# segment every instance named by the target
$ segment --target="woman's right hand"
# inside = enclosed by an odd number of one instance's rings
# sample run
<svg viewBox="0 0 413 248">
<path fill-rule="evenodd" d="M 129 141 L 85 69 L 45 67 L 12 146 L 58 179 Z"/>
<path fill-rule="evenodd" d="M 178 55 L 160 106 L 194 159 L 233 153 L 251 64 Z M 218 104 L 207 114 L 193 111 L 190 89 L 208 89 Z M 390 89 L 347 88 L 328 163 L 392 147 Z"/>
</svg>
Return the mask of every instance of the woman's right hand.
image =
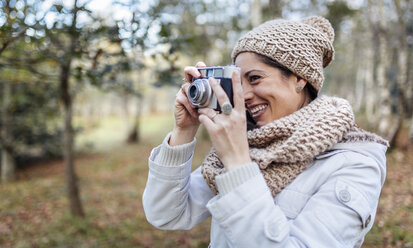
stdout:
<svg viewBox="0 0 413 248">
<path fill-rule="evenodd" d="M 194 138 L 197 131 L 199 127 L 200 123 L 198 119 L 199 115 L 195 106 L 192 105 L 188 98 L 186 94 L 188 88 L 193 79 L 199 77 L 200 74 L 197 68 L 201 68 L 207 66 L 202 62 L 198 62 L 195 66 L 191 66 L 185 67 L 184 71 L 186 83 L 183 84 L 180 90 L 177 94 L 175 100 L 174 114 L 175 120 L 175 126 L 168 144 L 172 145 L 171 146 L 184 144 L 191 142 Z"/>
</svg>

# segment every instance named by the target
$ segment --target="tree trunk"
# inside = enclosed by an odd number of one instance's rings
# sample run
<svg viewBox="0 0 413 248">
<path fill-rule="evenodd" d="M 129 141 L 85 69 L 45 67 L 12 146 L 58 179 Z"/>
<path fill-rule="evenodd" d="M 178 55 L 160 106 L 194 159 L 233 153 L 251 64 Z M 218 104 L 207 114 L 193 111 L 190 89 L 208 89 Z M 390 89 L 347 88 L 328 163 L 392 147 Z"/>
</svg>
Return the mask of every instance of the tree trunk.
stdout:
<svg viewBox="0 0 413 248">
<path fill-rule="evenodd" d="M 353 65 L 351 66 L 351 70 L 352 70 L 354 74 L 354 80 L 352 80 L 355 85 L 353 88 L 354 88 L 354 107 L 353 109 L 355 113 L 359 113 L 361 109 L 363 100 L 366 94 L 366 85 L 363 78 L 365 73 L 364 72 L 365 70 L 363 64 L 361 63 L 362 59 L 361 56 L 362 52 L 360 46 L 358 45 L 360 41 L 358 40 L 360 39 L 354 39 L 354 40 L 352 44 L 353 50 L 352 57 L 352 61 L 354 61 Z"/>
<path fill-rule="evenodd" d="M 379 92 L 379 99 L 380 113 L 379 111 L 380 120 L 378 128 L 379 133 L 383 135 L 384 137 L 388 137 L 390 129 L 391 111 L 391 104 L 390 93 L 386 74 L 387 70 L 387 61 L 389 57 L 387 53 L 386 27 L 385 24 L 386 20 L 385 15 L 383 9 L 383 4 L 382 0 L 378 1 L 379 33 L 378 31 L 379 51 L 380 55 L 378 64 L 377 69 L 377 77 Z"/>
<path fill-rule="evenodd" d="M 410 143 L 412 143 L 413 145 L 413 114 L 412 116 L 410 125 L 409 138 Z"/>
<path fill-rule="evenodd" d="M 130 143 L 139 143 L 141 140 L 141 131 L 140 133 L 141 119 L 142 112 L 143 110 L 144 96 L 142 92 L 142 83 L 143 81 L 141 77 L 141 73 L 138 72 L 136 82 L 137 83 L 136 88 L 138 95 L 136 99 L 136 108 L 135 119 L 134 123 L 132 127 L 128 133 L 127 142 Z M 152 101 L 150 106 L 154 106 L 155 105 L 151 105 L 157 103 L 156 98 L 157 97 L 150 97 L 151 101 Z"/>
<path fill-rule="evenodd" d="M 389 131 L 387 139 L 388 139 L 390 146 L 390 147 L 394 147 L 397 143 L 399 136 L 399 134 L 402 130 L 405 117 L 404 104 L 405 106 L 404 99 L 404 95 L 402 91 L 399 92 L 398 107 L 398 114 L 395 122 L 392 127 Z"/>
<path fill-rule="evenodd" d="M 407 45 L 408 46 L 407 63 L 407 82 L 406 97 L 406 101 L 408 105 L 409 113 L 409 115 L 411 115 L 410 121 L 409 140 L 412 145 L 413 143 L 413 69 L 412 71 L 413 63 L 413 40 L 411 39 L 413 36 L 411 29 L 409 34 L 410 38 Z M 410 0 L 408 0 L 409 5 L 408 6 L 408 13 L 413 13 L 413 2 Z"/>
<path fill-rule="evenodd" d="M 12 156 L 11 137 L 9 107 L 11 99 L 11 84 L 8 82 L 3 82 L 3 99 L 1 115 L 2 121 L 1 139 L 2 143 L 1 156 L 1 182 L 3 183 L 13 181 L 16 179 L 15 170 L 15 161 L 13 155 Z"/>
<path fill-rule="evenodd" d="M 391 131 L 388 138 L 391 145 L 393 145 L 397 143 L 398 134 L 402 128 L 405 117 L 406 97 L 406 91 L 408 88 L 407 76 L 408 56 L 407 38 L 406 31 L 406 23 L 404 17 L 403 11 L 400 4 L 400 0 L 393 0 L 395 5 L 399 23 L 398 35 L 399 37 L 399 48 L 397 51 L 397 66 L 398 70 L 397 77 L 397 83 L 399 91 L 398 104 L 398 112 L 397 121 Z"/>
<path fill-rule="evenodd" d="M 378 92 L 377 81 L 377 69 L 379 62 L 379 43 L 377 38 L 379 31 L 376 19 L 375 21 L 376 14 L 373 9 L 374 9 L 373 2 L 372 0 L 367 0 L 367 10 L 366 12 L 370 30 L 371 30 L 371 45 L 369 51 L 370 55 L 370 59 L 367 60 L 366 83 L 366 98 L 365 96 L 366 104 L 366 115 L 369 125 L 377 127 L 378 116 L 377 112 L 378 107 L 377 106 L 379 101 L 377 96 Z"/>
<path fill-rule="evenodd" d="M 130 125 L 131 120 L 130 116 L 129 103 L 130 97 L 127 92 L 121 92 L 120 94 L 122 99 L 121 100 L 122 110 L 122 114 L 124 125 L 124 129 L 127 135 L 127 141 L 129 138 L 130 130 L 134 130 L 132 129 L 131 128 L 131 123 Z"/>
<path fill-rule="evenodd" d="M 368 122 L 369 125 L 375 124 L 377 120 L 376 121 L 377 117 L 375 113 L 376 100 L 375 93 L 375 86 L 373 77 L 374 73 L 374 62 L 372 61 L 367 61 L 368 65 L 365 72 L 366 89 L 365 104 L 365 109 L 366 115 Z"/>
<path fill-rule="evenodd" d="M 413 69 L 412 71 L 413 63 L 413 40 L 411 40 L 409 45 L 408 43 L 407 60 L 407 72 L 406 70 L 407 80 L 406 78 L 407 83 L 405 95 L 406 98 L 407 108 L 409 114 L 413 114 Z"/>
<path fill-rule="evenodd" d="M 74 136 L 72 124 L 72 113 L 73 109 L 72 97 L 70 91 L 69 78 L 71 69 L 72 59 L 75 54 L 75 50 L 77 42 L 76 23 L 77 25 L 77 15 L 79 10 L 77 6 L 77 0 L 75 0 L 73 7 L 73 16 L 72 23 L 70 28 L 71 42 L 70 48 L 65 53 L 64 60 L 60 64 L 60 97 L 63 107 L 64 130 L 63 139 L 63 151 L 65 170 L 65 177 L 71 214 L 78 217 L 84 217 L 84 213 L 79 194 L 78 183 L 75 169 L 73 153 Z"/>
<path fill-rule="evenodd" d="M 137 106 L 134 125 L 133 126 L 129 133 L 127 140 L 128 143 L 139 143 L 141 139 L 140 124 L 141 126 L 141 118 L 143 106 L 143 96 L 139 96 L 137 99 Z"/>
<path fill-rule="evenodd" d="M 266 7 L 266 11 L 267 15 L 271 18 L 269 19 L 280 18 L 282 17 L 282 10 L 284 6 L 283 7 L 284 3 L 283 0 L 269 0 L 267 8 Z"/>
<path fill-rule="evenodd" d="M 2 183 L 5 183 L 13 181 L 16 179 L 15 167 L 15 162 L 14 158 L 9 150 L 5 148 L 3 148 L 1 152 L 1 166 L 2 164 L 1 173 L 1 179 Z"/>
<path fill-rule="evenodd" d="M 261 0 L 253 0 L 251 7 L 251 14 L 250 19 L 251 17 L 251 23 L 252 27 L 255 27 L 261 24 L 262 20 L 262 11 Z"/>
<path fill-rule="evenodd" d="M 71 214 L 75 216 L 84 217 L 84 213 L 79 194 L 77 178 L 75 171 L 73 153 L 73 143 L 74 137 L 72 123 L 72 99 L 70 93 L 69 84 L 69 80 L 71 64 L 70 58 L 66 64 L 61 65 L 60 80 L 61 100 L 63 104 L 64 130 L 63 149 L 65 169 L 65 176 L 68 193 Z"/>
</svg>

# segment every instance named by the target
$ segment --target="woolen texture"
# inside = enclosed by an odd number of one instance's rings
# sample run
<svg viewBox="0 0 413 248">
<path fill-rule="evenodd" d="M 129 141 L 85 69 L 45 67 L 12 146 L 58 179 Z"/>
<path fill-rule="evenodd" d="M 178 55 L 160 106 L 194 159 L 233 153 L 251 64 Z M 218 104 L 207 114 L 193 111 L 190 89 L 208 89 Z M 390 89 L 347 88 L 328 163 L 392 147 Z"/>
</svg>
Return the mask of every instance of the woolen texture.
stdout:
<svg viewBox="0 0 413 248">
<path fill-rule="evenodd" d="M 321 89 L 324 80 L 323 69 L 332 61 L 334 53 L 333 43 L 334 39 L 334 31 L 329 21 L 322 17 L 316 16 L 312 16 L 299 21 L 290 21 L 279 19 L 268 21 L 255 28 L 238 40 L 232 52 L 232 59 L 234 63 L 238 55 L 243 52 L 252 52 L 266 56 L 276 61 L 289 69 L 295 74 L 305 79 L 315 88 L 317 92 Z"/>
<path fill-rule="evenodd" d="M 166 165 L 171 166 L 177 166 L 182 164 L 189 160 L 192 155 L 194 149 L 196 144 L 196 138 L 194 138 L 194 140 L 189 143 L 184 144 L 180 145 L 172 146 L 169 145 L 169 140 L 171 136 L 172 132 L 170 132 L 165 138 L 163 141 L 161 148 L 158 155 L 155 160 L 157 163 Z"/>
<path fill-rule="evenodd" d="M 388 146 L 388 142 L 382 138 L 374 134 L 361 129 L 355 124 L 352 109 L 349 103 L 345 99 L 323 96 L 317 98 L 308 105 L 293 113 L 287 116 L 274 121 L 262 127 L 249 131 L 247 135 L 250 148 L 249 151 L 252 161 L 257 163 L 273 196 L 277 194 L 284 188 L 305 169 L 306 169 L 316 156 L 330 149 L 336 144 L 340 142 L 376 142 Z M 211 189 L 216 195 L 218 192 L 215 179 L 216 176 L 226 172 L 222 163 L 213 148 L 202 164 L 202 173 L 204 178 Z"/>
</svg>

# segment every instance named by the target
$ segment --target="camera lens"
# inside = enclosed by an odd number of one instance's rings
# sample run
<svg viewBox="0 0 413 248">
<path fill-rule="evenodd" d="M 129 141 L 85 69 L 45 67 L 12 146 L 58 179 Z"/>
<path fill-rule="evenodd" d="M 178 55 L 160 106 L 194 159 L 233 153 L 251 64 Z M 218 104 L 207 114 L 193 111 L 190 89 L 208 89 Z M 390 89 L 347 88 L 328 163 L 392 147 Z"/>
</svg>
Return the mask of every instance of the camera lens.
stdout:
<svg viewBox="0 0 413 248">
<path fill-rule="evenodd" d="M 190 98 L 195 99 L 198 94 L 199 91 L 197 87 L 195 86 L 197 85 L 191 85 L 189 89 L 189 94 Z"/>
<path fill-rule="evenodd" d="M 207 79 L 196 79 L 189 87 L 187 93 L 188 98 L 192 104 L 199 107 L 203 107 L 208 106 L 212 91 L 210 87 Z"/>
</svg>

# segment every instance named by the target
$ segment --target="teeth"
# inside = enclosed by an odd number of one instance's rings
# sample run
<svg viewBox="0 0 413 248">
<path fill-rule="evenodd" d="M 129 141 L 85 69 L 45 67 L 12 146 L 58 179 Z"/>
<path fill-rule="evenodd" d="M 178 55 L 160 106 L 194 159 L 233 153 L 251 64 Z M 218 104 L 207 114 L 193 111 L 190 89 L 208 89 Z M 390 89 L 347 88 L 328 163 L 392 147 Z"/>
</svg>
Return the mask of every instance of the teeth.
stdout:
<svg viewBox="0 0 413 248">
<path fill-rule="evenodd" d="M 252 109 L 250 109 L 251 113 L 254 114 L 255 114 L 260 111 L 266 108 L 268 105 L 264 104 L 265 105 L 260 105 L 255 107 Z"/>
</svg>

